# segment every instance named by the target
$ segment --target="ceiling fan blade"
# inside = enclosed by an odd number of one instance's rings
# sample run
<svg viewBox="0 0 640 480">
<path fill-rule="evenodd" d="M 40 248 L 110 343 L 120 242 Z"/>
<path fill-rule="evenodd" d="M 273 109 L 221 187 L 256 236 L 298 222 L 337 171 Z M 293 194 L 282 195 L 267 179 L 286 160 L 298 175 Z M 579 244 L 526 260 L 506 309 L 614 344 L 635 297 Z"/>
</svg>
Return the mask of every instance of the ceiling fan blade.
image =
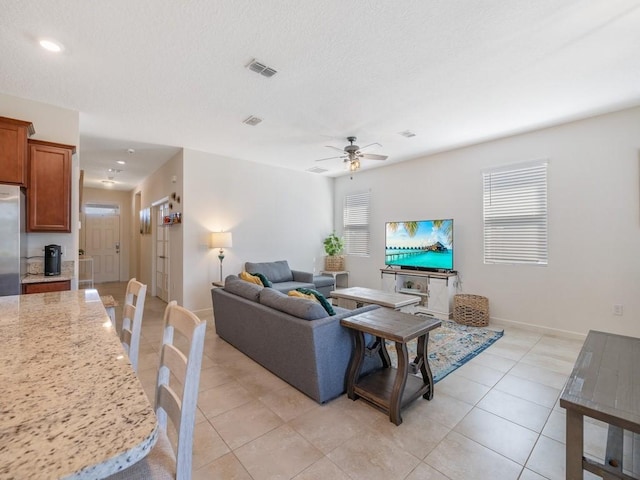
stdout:
<svg viewBox="0 0 640 480">
<path fill-rule="evenodd" d="M 334 157 L 329 157 L 315 160 L 316 162 L 328 160 L 340 158 L 344 158 L 341 156 L 332 156 Z"/>
<path fill-rule="evenodd" d="M 385 160 L 389 157 L 384 155 L 368 154 L 363 154 L 362 153 L 361 158 L 371 160 Z"/>
<path fill-rule="evenodd" d="M 325 147 L 334 149 L 335 150 L 339 151 L 343 153 L 344 153 L 344 150 L 340 148 L 328 145 L 325 145 Z"/>
<path fill-rule="evenodd" d="M 376 142 L 369 144 L 364 146 L 359 149 L 360 151 L 364 150 L 364 149 L 369 147 L 374 146 L 382 147 L 382 145 Z"/>
</svg>

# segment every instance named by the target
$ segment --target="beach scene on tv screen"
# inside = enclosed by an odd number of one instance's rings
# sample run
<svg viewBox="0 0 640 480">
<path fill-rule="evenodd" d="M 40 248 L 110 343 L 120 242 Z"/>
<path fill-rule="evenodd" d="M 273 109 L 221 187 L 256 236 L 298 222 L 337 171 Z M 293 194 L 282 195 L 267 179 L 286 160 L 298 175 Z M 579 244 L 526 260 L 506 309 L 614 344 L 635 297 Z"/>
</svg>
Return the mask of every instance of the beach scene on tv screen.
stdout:
<svg viewBox="0 0 640 480">
<path fill-rule="evenodd" d="M 385 264 L 409 267 L 437 269 L 453 269 L 453 220 L 430 220 L 428 221 L 392 222 L 386 223 L 386 235 Z"/>
</svg>

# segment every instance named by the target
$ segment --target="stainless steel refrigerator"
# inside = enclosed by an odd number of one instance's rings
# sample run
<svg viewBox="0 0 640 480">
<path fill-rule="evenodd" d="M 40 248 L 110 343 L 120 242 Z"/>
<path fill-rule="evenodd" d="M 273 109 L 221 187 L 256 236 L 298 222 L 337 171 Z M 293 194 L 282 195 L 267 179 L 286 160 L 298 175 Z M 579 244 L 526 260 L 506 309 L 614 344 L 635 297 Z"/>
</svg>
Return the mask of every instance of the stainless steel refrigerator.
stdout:
<svg viewBox="0 0 640 480">
<path fill-rule="evenodd" d="M 21 294 L 21 279 L 26 273 L 27 263 L 27 256 L 25 226 L 25 195 L 23 190 L 17 186 L 0 184 L 0 296 Z"/>
</svg>

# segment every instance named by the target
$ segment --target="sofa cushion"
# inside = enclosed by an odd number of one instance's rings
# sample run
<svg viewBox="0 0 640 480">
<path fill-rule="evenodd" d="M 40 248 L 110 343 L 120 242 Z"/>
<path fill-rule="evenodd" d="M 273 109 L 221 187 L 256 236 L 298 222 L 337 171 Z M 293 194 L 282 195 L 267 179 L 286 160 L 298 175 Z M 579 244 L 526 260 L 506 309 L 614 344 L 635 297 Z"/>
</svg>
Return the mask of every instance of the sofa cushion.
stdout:
<svg viewBox="0 0 640 480">
<path fill-rule="evenodd" d="M 252 274 L 261 280 L 263 286 L 266 287 L 270 288 L 272 287 L 272 283 L 271 282 L 266 276 L 259 272 Z"/>
<path fill-rule="evenodd" d="M 328 317 L 327 313 L 319 303 L 303 298 L 290 297 L 283 293 L 273 289 L 263 288 L 259 295 L 259 302 L 264 305 L 299 318 L 307 320 L 314 320 Z"/>
<path fill-rule="evenodd" d="M 255 275 L 253 275 L 247 272 L 242 272 L 238 275 L 240 279 L 260 286 L 264 286 L 259 277 Z"/>
<path fill-rule="evenodd" d="M 286 260 L 280 260 L 282 261 L 266 262 L 261 263 L 245 262 L 245 270 L 251 274 L 260 273 L 264 275 L 273 283 L 285 282 L 293 280 L 293 274 Z"/>
<path fill-rule="evenodd" d="M 225 282 L 224 290 L 252 301 L 259 302 L 259 295 L 263 288 L 262 286 L 242 280 L 233 274 L 226 277 Z"/>
<path fill-rule="evenodd" d="M 313 289 L 302 288 L 295 289 L 304 294 L 314 296 L 321 305 L 330 316 L 334 316 L 336 314 L 331 304 L 322 294 L 317 291 Z"/>
</svg>

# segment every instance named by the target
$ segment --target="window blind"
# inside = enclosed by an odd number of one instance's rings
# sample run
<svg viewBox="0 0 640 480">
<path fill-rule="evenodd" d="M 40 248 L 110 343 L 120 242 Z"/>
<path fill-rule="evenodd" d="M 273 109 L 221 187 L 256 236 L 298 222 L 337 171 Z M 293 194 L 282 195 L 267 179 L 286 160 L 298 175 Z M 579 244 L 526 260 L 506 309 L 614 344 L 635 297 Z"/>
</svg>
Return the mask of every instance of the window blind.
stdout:
<svg viewBox="0 0 640 480">
<path fill-rule="evenodd" d="M 345 252 L 349 255 L 358 255 L 369 256 L 369 224 L 370 192 L 363 193 L 355 194 L 345 196 L 343 211 L 343 234 L 345 242 Z"/>
<path fill-rule="evenodd" d="M 547 160 L 483 172 L 484 248 L 484 262 L 488 264 L 524 264 L 547 265 L 548 260 L 547 243 Z"/>
</svg>

